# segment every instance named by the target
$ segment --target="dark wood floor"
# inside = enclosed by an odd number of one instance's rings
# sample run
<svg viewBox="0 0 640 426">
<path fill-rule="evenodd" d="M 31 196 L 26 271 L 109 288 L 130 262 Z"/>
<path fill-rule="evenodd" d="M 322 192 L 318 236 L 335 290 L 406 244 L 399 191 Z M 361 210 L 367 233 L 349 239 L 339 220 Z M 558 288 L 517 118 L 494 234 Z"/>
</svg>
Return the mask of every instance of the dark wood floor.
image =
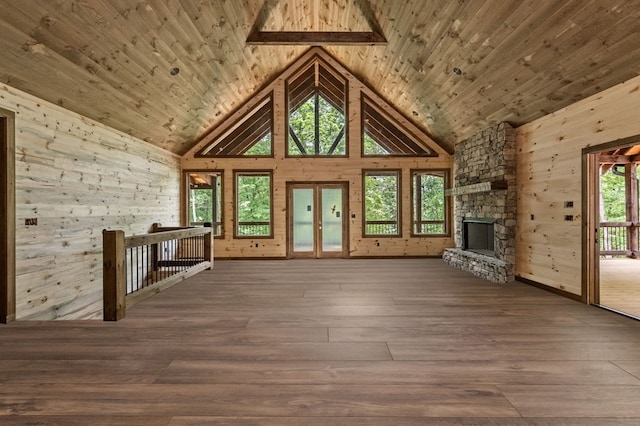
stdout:
<svg viewBox="0 0 640 426">
<path fill-rule="evenodd" d="M 115 323 L 84 321 L 15 323 L 0 327 L 0 424 L 121 425 L 513 425 L 640 425 L 640 322 L 595 308 L 519 283 L 495 285 L 446 266 L 438 259 L 390 260 L 218 261 L 214 268 L 130 309 L 125 320 Z"/>
</svg>

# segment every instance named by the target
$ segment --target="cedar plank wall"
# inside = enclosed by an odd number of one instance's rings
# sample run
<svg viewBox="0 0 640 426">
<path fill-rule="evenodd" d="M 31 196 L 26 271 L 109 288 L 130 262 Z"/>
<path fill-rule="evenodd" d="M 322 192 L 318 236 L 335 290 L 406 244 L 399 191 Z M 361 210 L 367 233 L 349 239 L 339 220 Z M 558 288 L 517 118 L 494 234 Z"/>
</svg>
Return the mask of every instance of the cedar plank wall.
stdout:
<svg viewBox="0 0 640 426">
<path fill-rule="evenodd" d="M 516 245 L 516 276 L 524 278 L 578 295 L 582 295 L 582 178 L 582 149 L 588 147 L 640 134 L 640 123 L 638 112 L 640 108 L 640 76 L 522 126 L 517 129 L 517 175 L 518 189 Z M 573 208 L 565 208 L 564 201 L 574 201 Z M 574 221 L 568 222 L 564 220 L 564 215 L 574 215 Z"/>
<path fill-rule="evenodd" d="M 15 111 L 16 138 L 16 319 L 73 319 L 100 318 L 102 314 L 102 229 L 122 229 L 127 234 L 146 233 L 154 221 L 173 226 L 179 222 L 179 198 L 180 158 L 170 153 L 3 84 L 0 88 L 0 107 Z M 37 218 L 37 226 L 25 226 L 25 218 Z"/>
<path fill-rule="evenodd" d="M 410 237 L 411 219 L 410 187 L 411 183 L 410 169 L 451 169 L 453 165 L 452 156 L 437 147 L 438 157 L 433 158 L 423 157 L 414 158 L 390 157 L 361 157 L 360 133 L 361 123 L 359 112 L 362 90 L 370 97 L 376 96 L 355 77 L 324 53 L 323 58 L 347 78 L 349 90 L 348 101 L 349 126 L 348 130 L 349 158 L 307 158 L 285 157 L 285 142 L 286 130 L 283 125 L 283 116 L 286 110 L 284 89 L 287 71 L 254 97 L 260 99 L 273 87 L 275 117 L 273 134 L 274 158 L 199 158 L 194 155 L 202 146 L 197 144 L 183 158 L 183 170 L 212 170 L 223 171 L 223 226 L 224 238 L 216 238 L 216 258 L 277 258 L 287 256 L 286 229 L 286 182 L 316 182 L 349 181 L 349 213 L 344 215 L 349 219 L 349 257 L 399 256 L 441 256 L 444 248 L 454 247 L 453 237 Z M 274 239 L 233 239 L 233 170 L 266 170 L 273 169 L 274 206 Z M 402 192 L 401 208 L 402 220 L 402 237 L 362 237 L 362 169 L 403 169 L 401 178 Z M 410 129 L 410 123 L 392 111 L 392 106 L 385 105 L 386 111 Z M 289 69 L 296 69 L 298 65 L 294 64 Z M 187 222 L 183 211 L 183 224 Z M 304 57 L 297 62 L 304 63 Z M 453 169 L 450 178 L 453 182 Z M 312 51 L 306 54 L 311 57 Z"/>
</svg>

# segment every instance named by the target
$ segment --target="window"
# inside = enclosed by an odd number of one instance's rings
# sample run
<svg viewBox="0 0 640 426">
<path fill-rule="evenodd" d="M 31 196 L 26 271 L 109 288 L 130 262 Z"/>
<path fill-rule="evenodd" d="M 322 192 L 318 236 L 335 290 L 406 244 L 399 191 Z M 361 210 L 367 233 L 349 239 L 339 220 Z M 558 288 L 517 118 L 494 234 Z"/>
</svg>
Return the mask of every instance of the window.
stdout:
<svg viewBox="0 0 640 426">
<path fill-rule="evenodd" d="M 397 236 L 401 235 L 400 217 L 400 171 L 394 170 L 392 171 L 366 171 L 363 173 L 364 213 L 364 228 L 363 232 L 364 236 Z"/>
<path fill-rule="evenodd" d="M 446 170 L 413 170 L 412 175 L 412 234 L 416 236 L 429 235 L 444 235 L 449 233 L 448 202 L 444 192 L 448 185 L 448 178 L 449 172 Z"/>
<path fill-rule="evenodd" d="M 251 110 L 227 128 L 195 155 L 199 157 L 273 157 L 272 135 L 273 117 L 273 103 L 271 94 L 253 106 Z"/>
<path fill-rule="evenodd" d="M 363 94 L 361 107 L 362 111 L 363 128 L 362 141 L 362 156 L 436 156 L 438 155 L 428 148 L 409 132 L 404 129 L 399 123 L 381 109 L 370 99 Z"/>
<path fill-rule="evenodd" d="M 186 172 L 186 178 L 188 187 L 187 206 L 187 210 L 188 226 L 202 226 L 206 224 L 211 224 L 214 236 L 222 236 L 222 177 L 221 172 L 202 171 L 204 172 Z"/>
<path fill-rule="evenodd" d="M 272 237 L 272 175 L 271 171 L 252 171 L 250 172 L 235 172 L 235 214 L 236 218 L 235 235 L 236 238 L 250 237 Z"/>
<path fill-rule="evenodd" d="M 345 116 L 346 106 L 347 81 L 324 62 L 317 60 L 310 64 L 287 82 L 287 93 L 289 113 L 288 118 L 288 132 L 287 155 L 292 156 L 343 156 L 347 155 L 346 132 L 346 120 Z"/>
</svg>

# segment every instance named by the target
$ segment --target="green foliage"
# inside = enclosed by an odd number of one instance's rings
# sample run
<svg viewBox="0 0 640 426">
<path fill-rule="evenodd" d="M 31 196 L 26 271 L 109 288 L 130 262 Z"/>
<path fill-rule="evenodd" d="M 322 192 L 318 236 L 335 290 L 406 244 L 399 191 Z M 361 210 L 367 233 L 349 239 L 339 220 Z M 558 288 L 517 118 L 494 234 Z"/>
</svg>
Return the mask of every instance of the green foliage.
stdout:
<svg viewBox="0 0 640 426">
<path fill-rule="evenodd" d="M 191 224 L 198 224 L 206 222 L 213 222 L 213 191 L 210 189 L 191 189 L 189 197 L 190 197 L 189 222 Z"/>
<path fill-rule="evenodd" d="M 421 204 L 419 207 L 419 211 L 415 218 L 422 220 L 445 220 L 445 194 L 444 179 L 442 175 L 423 174 L 419 174 L 419 182 L 421 194 Z"/>
<path fill-rule="evenodd" d="M 392 154 L 385 149 L 367 133 L 364 133 L 363 144 L 363 155 L 387 155 Z"/>
<path fill-rule="evenodd" d="M 365 221 L 396 221 L 398 217 L 398 178 L 397 174 L 381 174 L 367 173 L 365 176 L 365 192 L 364 196 L 365 204 Z"/>
<path fill-rule="evenodd" d="M 342 130 L 345 126 L 345 119 L 344 114 L 335 108 L 320 95 L 318 95 L 318 135 L 316 135 L 316 121 L 315 96 L 310 98 L 289 115 L 289 125 L 305 150 L 306 154 L 301 151 L 290 136 L 288 147 L 288 151 L 290 155 L 344 155 L 346 152 L 346 139 L 344 133 L 341 137 L 336 149 L 330 153 L 331 148 Z M 317 151 L 315 143 L 317 137 L 319 141 L 319 148 Z"/>
<path fill-rule="evenodd" d="M 413 194 L 414 232 L 417 234 L 441 234 L 445 232 L 445 227 L 444 223 L 446 216 L 445 187 L 445 183 L 444 172 L 417 172 L 413 178 Z M 423 221 L 442 221 L 442 223 L 420 223 Z"/>
<path fill-rule="evenodd" d="M 611 170 L 600 177 L 600 189 L 602 197 L 601 198 L 603 205 L 601 209 L 601 213 L 604 213 L 604 217 L 601 217 L 601 221 L 612 222 L 619 222 L 626 221 L 626 210 L 625 181 L 624 176 L 616 175 Z"/>
<path fill-rule="evenodd" d="M 238 222 L 269 222 L 271 219 L 271 203 L 270 176 L 266 175 L 248 175 L 238 175 L 237 180 L 237 218 Z"/>
<path fill-rule="evenodd" d="M 272 153 L 272 145 L 271 134 L 270 132 L 266 135 L 247 150 L 243 155 L 248 156 L 270 156 Z"/>
</svg>

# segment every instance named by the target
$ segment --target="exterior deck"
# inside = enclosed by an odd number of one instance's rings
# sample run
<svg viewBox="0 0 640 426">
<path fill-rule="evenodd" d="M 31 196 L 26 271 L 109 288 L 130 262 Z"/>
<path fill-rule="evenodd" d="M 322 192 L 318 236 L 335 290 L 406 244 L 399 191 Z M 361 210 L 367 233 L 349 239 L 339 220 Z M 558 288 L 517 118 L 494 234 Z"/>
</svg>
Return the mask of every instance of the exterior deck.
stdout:
<svg viewBox="0 0 640 426">
<path fill-rule="evenodd" d="M 640 318 L 640 259 L 624 258 L 616 258 L 612 259 L 600 259 L 600 305 Z"/>
</svg>

